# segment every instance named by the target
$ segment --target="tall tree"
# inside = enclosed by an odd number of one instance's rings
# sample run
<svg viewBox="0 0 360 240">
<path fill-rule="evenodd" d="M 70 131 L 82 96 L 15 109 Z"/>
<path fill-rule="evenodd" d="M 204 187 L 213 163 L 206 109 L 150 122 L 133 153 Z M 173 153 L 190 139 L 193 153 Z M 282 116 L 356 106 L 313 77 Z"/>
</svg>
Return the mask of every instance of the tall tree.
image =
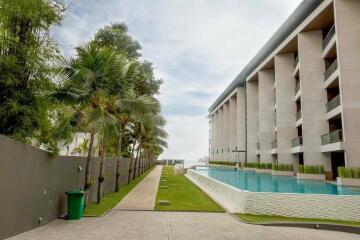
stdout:
<svg viewBox="0 0 360 240">
<path fill-rule="evenodd" d="M 8 135 L 20 140 L 30 142 L 38 142 L 47 141 L 51 124 L 48 112 L 48 99 L 41 93 L 54 87 L 51 78 L 53 75 L 52 60 L 59 55 L 57 49 L 55 42 L 49 33 L 49 29 L 55 24 L 60 23 L 65 9 L 63 4 L 58 1 L 44 0 L 0 0 L 0 110 L 0 134 Z M 54 145 L 54 143 L 44 142 L 46 144 Z"/>
</svg>

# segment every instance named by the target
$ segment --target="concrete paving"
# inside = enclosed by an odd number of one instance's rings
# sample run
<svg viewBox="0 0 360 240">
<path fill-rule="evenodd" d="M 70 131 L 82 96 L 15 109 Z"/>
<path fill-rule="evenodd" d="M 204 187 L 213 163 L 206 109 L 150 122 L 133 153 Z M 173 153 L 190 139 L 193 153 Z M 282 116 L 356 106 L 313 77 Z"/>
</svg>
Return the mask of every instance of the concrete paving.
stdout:
<svg viewBox="0 0 360 240">
<path fill-rule="evenodd" d="M 245 224 L 240 222 L 232 216 L 226 213 L 198 213 L 176 212 L 136 211 L 114 210 L 107 215 L 101 218 L 85 218 L 79 221 L 75 221 L 57 220 L 49 224 L 44 226 L 11 238 L 8 240 L 65 240 L 113 240 L 117 239 L 136 240 L 152 239 L 157 240 L 198 240 L 202 239 L 207 240 L 226 240 L 231 239 L 245 240 L 249 239 L 254 240 L 288 240 L 301 240 L 305 239 L 318 240 L 359 240 L 359 235 L 337 232 L 320 230 L 285 227 L 268 227 Z"/>
<path fill-rule="evenodd" d="M 116 205 L 115 210 L 153 210 L 155 205 L 156 197 L 162 170 L 162 166 L 156 166 L 134 189 L 123 198 L 121 202 Z"/>
</svg>

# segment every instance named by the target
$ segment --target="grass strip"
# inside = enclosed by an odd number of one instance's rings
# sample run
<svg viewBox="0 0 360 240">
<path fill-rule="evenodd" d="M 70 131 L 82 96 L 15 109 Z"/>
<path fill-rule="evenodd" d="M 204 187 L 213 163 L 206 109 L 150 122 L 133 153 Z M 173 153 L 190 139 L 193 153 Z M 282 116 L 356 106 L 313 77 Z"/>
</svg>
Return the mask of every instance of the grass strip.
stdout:
<svg viewBox="0 0 360 240">
<path fill-rule="evenodd" d="M 258 215 L 248 214 L 243 214 L 237 213 L 236 215 L 243 221 L 249 223 L 259 224 L 270 223 L 314 223 L 333 224 L 344 225 L 360 227 L 360 222 L 344 221 L 338 220 L 316 219 L 300 218 L 296 218 L 277 216 Z"/>
<path fill-rule="evenodd" d="M 153 169 L 153 167 L 146 172 L 129 183 L 121 187 L 119 192 L 112 192 L 103 197 L 100 204 L 93 203 L 89 205 L 88 211 L 86 211 L 84 215 L 87 216 L 102 216 L 108 211 L 115 207 L 130 191 L 148 175 Z"/>
<path fill-rule="evenodd" d="M 166 174 L 167 181 L 165 182 L 160 181 L 158 190 L 156 200 L 155 210 L 166 211 L 184 211 L 207 212 L 224 212 L 224 210 L 216 203 L 211 199 L 200 189 L 184 176 L 182 175 L 175 176 L 174 173 L 173 167 L 169 166 L 164 166 L 162 171 Z M 169 206 L 160 206 L 159 200 L 168 200 L 171 202 Z M 160 188 L 165 185 L 169 188 Z"/>
</svg>

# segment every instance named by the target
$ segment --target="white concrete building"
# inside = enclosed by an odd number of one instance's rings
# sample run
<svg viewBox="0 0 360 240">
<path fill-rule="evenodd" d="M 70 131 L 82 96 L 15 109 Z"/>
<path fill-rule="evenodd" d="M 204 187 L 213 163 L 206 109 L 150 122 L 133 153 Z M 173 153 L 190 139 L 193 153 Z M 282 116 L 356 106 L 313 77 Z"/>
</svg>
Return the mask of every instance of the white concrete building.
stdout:
<svg viewBox="0 0 360 240">
<path fill-rule="evenodd" d="M 295 168 L 299 165 L 323 165 L 328 179 L 334 179 L 337 175 L 337 166 L 360 167 L 360 0 L 304 0 L 295 11 L 212 105 L 209 109 L 210 127 L 210 160 L 230 161 L 253 162 L 294 164 Z M 235 151 L 246 151 L 239 154 Z"/>
</svg>

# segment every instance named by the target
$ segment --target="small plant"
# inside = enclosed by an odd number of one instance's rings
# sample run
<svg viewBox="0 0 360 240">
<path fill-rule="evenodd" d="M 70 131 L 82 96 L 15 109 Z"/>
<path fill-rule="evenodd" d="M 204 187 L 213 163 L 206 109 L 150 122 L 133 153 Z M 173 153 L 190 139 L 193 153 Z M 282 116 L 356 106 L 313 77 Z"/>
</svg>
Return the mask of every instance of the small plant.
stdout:
<svg viewBox="0 0 360 240">
<path fill-rule="evenodd" d="M 244 167 L 249 168 L 256 168 L 256 163 L 247 162 L 249 163 L 244 163 Z"/>
<path fill-rule="evenodd" d="M 256 166 L 257 169 L 272 169 L 272 164 L 270 163 L 257 163 Z"/>
<path fill-rule="evenodd" d="M 320 175 L 324 174 L 324 167 L 321 165 L 299 165 L 299 173 L 310 174 L 322 174 Z"/>
<path fill-rule="evenodd" d="M 272 169 L 272 170 L 277 171 L 293 171 L 293 165 L 291 164 L 273 164 Z"/>
<path fill-rule="evenodd" d="M 339 177 L 344 178 L 353 178 L 360 179 L 360 167 L 355 168 L 353 167 L 338 167 L 338 173 Z"/>
<path fill-rule="evenodd" d="M 209 161 L 210 164 L 220 165 L 231 166 L 236 166 L 237 162 L 223 161 Z"/>
</svg>

